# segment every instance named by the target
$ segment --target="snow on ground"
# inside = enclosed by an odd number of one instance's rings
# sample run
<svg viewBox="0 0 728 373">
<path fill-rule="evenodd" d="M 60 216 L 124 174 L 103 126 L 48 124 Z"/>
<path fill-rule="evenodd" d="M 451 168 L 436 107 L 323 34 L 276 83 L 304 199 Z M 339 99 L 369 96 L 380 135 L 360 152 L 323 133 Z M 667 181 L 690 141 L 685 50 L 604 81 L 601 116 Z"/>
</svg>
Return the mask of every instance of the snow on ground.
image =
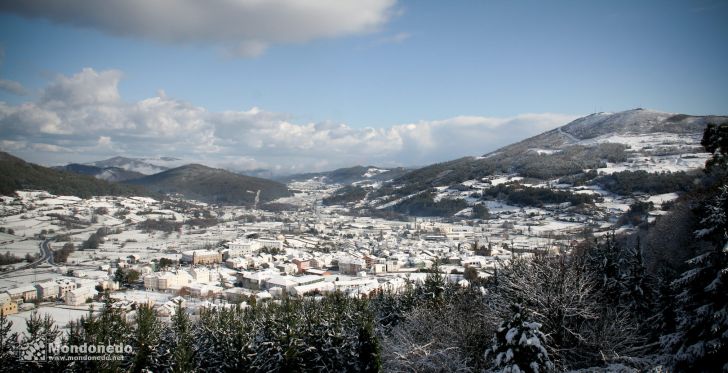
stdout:
<svg viewBox="0 0 728 373">
<path fill-rule="evenodd" d="M 492 200 L 487 201 L 483 201 L 488 210 L 492 213 L 500 213 L 508 211 L 513 212 L 519 211 L 522 208 L 506 204 L 500 201 Z"/>
<path fill-rule="evenodd" d="M 35 283 L 58 279 L 63 277 L 63 275 L 53 271 L 50 266 L 43 266 L 45 267 L 34 270 L 30 269 L 16 272 L 8 275 L 4 275 L 0 280 L 0 292 L 10 289 L 18 287 L 26 286 L 30 284 Z M 21 266 L 23 263 L 19 263 Z"/>
<path fill-rule="evenodd" d="M 599 174 L 610 174 L 618 172 L 642 170 L 650 172 L 674 172 L 694 170 L 703 168 L 710 155 L 707 153 L 694 153 L 696 154 L 684 155 L 656 156 L 648 157 L 636 157 L 628 159 L 626 162 L 616 163 L 607 163 L 605 167 L 596 169 Z"/>
<path fill-rule="evenodd" d="M 505 175 L 501 175 L 503 176 L 496 176 L 488 179 L 490 182 L 492 186 L 497 186 L 497 185 L 515 181 L 518 181 L 523 179 L 523 177 L 517 176 Z"/>
<path fill-rule="evenodd" d="M 9 242 L 3 240 L 5 243 L 0 244 L 0 253 L 5 254 L 3 253 L 9 252 L 14 255 L 19 257 L 23 257 L 27 254 L 40 254 L 40 245 L 42 241 L 38 240 L 31 239 L 27 239 L 16 237 L 16 239 Z"/>
<path fill-rule="evenodd" d="M 678 198 L 680 196 L 676 193 L 665 193 L 667 194 L 662 194 L 650 196 L 647 200 L 648 202 L 652 202 L 656 207 L 660 207 L 663 203 L 667 202 L 672 201 Z"/>
<path fill-rule="evenodd" d="M 128 290 L 121 292 L 116 292 L 111 295 L 112 298 L 119 300 L 129 300 L 134 301 L 138 303 L 147 303 L 150 301 L 154 302 L 154 304 L 163 304 L 175 296 L 170 293 L 165 293 L 152 291 L 136 290 Z"/>
<path fill-rule="evenodd" d="M 384 173 L 390 171 L 386 169 L 370 168 L 369 168 L 366 173 L 363 174 L 364 177 L 369 178 L 370 178 L 379 174 Z"/>
<path fill-rule="evenodd" d="M 579 229 L 583 227 L 583 223 L 577 223 L 549 220 L 545 224 L 533 226 L 532 225 L 531 229 L 533 233 L 540 233 L 554 231 L 562 231 L 575 229 Z"/>
<path fill-rule="evenodd" d="M 536 153 L 539 155 L 548 155 L 555 154 L 561 152 L 561 150 L 557 149 L 543 149 L 533 148 L 528 150 Z"/>
<path fill-rule="evenodd" d="M 608 143 L 621 143 L 629 146 L 631 150 L 647 150 L 662 147 L 680 145 L 687 147 L 691 147 L 695 145 L 699 145 L 702 134 L 696 134 L 690 135 L 670 133 L 657 133 L 641 134 L 628 133 L 624 134 L 608 134 L 589 139 L 578 141 L 578 145 L 592 146 L 597 144 Z"/>
<path fill-rule="evenodd" d="M 77 307 L 73 307 L 64 305 L 42 305 L 36 310 L 39 316 L 44 317 L 49 314 L 60 329 L 65 329 L 70 322 L 78 320 L 83 316 L 88 316 L 89 312 L 89 306 L 93 306 L 95 310 L 99 310 L 104 305 L 100 303 L 89 303 Z M 11 331 L 26 334 L 26 320 L 30 318 L 34 311 L 23 311 L 6 317 L 13 323 Z"/>
<path fill-rule="evenodd" d="M 411 198 L 424 192 L 427 192 L 425 191 L 427 190 L 423 191 L 412 194 L 406 196 L 381 205 L 376 207 L 378 209 L 384 209 L 389 207 L 394 206 L 403 201 Z"/>
<path fill-rule="evenodd" d="M 598 207 L 606 209 L 613 212 L 625 212 L 629 210 L 630 205 L 630 201 L 621 200 L 617 200 L 605 198 L 604 202 L 596 203 Z"/>
</svg>

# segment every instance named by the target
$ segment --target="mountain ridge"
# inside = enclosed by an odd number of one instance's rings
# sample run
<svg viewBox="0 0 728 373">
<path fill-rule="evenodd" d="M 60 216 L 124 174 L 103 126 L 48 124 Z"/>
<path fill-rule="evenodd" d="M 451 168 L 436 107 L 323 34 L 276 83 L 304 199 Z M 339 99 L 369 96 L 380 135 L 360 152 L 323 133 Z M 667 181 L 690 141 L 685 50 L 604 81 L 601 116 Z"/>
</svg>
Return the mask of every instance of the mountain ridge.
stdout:
<svg viewBox="0 0 728 373">
<path fill-rule="evenodd" d="M 256 194 L 260 191 L 259 201 L 262 203 L 271 201 L 277 198 L 291 196 L 290 192 L 285 185 L 271 180 L 237 174 L 223 169 L 214 168 L 199 164 L 188 164 L 137 179 L 129 180 L 125 184 L 145 186 L 149 190 L 165 194 L 181 194 L 186 198 L 198 200 L 209 203 L 213 203 L 237 205 L 253 205 L 256 201 Z"/>
<path fill-rule="evenodd" d="M 628 169 L 645 169 L 654 172 L 668 172 L 701 168 L 707 155 L 700 143 L 703 130 L 709 123 L 728 123 L 728 116 L 694 116 L 653 111 L 639 108 L 616 113 L 597 113 L 579 118 L 562 126 L 505 146 L 481 156 L 471 156 L 434 164 L 411 171 L 378 188 L 374 188 L 367 193 L 356 192 L 367 197 L 352 205 L 378 208 L 393 206 L 402 210 L 412 196 L 438 188 L 459 188 L 458 184 L 468 181 L 480 181 L 493 175 L 505 174 L 545 181 L 556 181 L 561 178 L 582 174 L 590 170 L 595 170 L 596 174 L 617 172 Z M 339 200 L 352 200 L 344 195 L 338 195 Z"/>
<path fill-rule="evenodd" d="M 6 152 L 0 152 L 0 194 L 7 195 L 13 195 L 15 191 L 25 189 L 44 190 L 57 195 L 71 195 L 86 198 L 99 195 L 140 196 L 157 196 L 140 187 L 113 183 L 90 176 L 46 167 L 27 162 Z"/>
</svg>

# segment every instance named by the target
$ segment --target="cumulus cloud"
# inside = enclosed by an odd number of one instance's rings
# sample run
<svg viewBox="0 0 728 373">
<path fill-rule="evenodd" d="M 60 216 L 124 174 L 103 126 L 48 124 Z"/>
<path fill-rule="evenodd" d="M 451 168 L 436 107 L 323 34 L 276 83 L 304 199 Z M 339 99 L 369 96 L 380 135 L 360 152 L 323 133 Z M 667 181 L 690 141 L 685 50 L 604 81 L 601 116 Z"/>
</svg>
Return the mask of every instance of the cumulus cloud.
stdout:
<svg viewBox="0 0 728 373">
<path fill-rule="evenodd" d="M 161 92 L 157 96 L 134 102 L 126 102 L 119 95 L 118 84 L 123 74 L 116 70 L 98 71 L 87 68 L 72 76 L 58 76 L 43 90 L 38 101 L 15 105 L 0 102 L 0 147 L 32 161 L 47 164 L 96 160 L 116 155 L 137 157 L 154 156 L 170 156 L 236 170 L 267 169 L 280 173 L 324 170 L 361 164 L 373 164 L 382 166 L 421 165 L 472 155 L 480 155 L 507 144 L 567 123 L 573 116 L 557 114 L 524 114 L 506 118 L 475 116 L 459 116 L 442 120 L 425 120 L 382 128 L 355 128 L 343 123 L 298 123 L 291 115 L 266 111 L 255 107 L 248 110 L 215 112 L 194 104 L 174 99 Z"/>
<path fill-rule="evenodd" d="M 83 0 L 54 1 L 50 0 L 8 0 L 0 2 L 0 10 L 34 18 L 44 18 L 59 23 L 96 29 L 109 34 L 125 37 L 136 37 L 171 43 L 222 43 L 228 45 L 231 51 L 238 52 L 244 56 L 255 56 L 260 54 L 272 43 L 299 43 L 321 38 L 337 37 L 374 31 L 381 27 L 395 12 L 396 0 L 265 0 L 113 0 L 109 1 Z"/>
<path fill-rule="evenodd" d="M 27 95 L 28 93 L 27 89 L 23 85 L 18 82 L 4 79 L 0 79 L 0 90 L 1 90 L 17 95 Z"/>
</svg>

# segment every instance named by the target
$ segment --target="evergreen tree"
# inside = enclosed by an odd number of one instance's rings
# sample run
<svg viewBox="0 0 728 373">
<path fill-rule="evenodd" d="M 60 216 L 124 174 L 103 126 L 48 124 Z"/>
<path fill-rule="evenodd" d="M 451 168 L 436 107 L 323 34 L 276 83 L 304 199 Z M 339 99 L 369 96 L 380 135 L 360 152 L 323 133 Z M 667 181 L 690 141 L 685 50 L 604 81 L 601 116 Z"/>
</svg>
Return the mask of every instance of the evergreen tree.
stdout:
<svg viewBox="0 0 728 373">
<path fill-rule="evenodd" d="M 445 288 L 444 278 L 441 273 L 436 259 L 435 262 L 429 271 L 421 288 L 423 300 L 433 305 L 439 305 L 442 303 L 442 299 Z"/>
<path fill-rule="evenodd" d="M 161 323 L 157 318 L 156 313 L 151 306 L 145 304 L 138 307 L 136 311 L 135 327 L 132 333 L 131 342 L 134 351 L 130 364 L 130 370 L 134 372 L 139 372 L 145 370 L 157 370 L 159 367 L 159 348 L 161 340 L 162 327 Z"/>
<path fill-rule="evenodd" d="M 97 315 L 90 311 L 89 316 L 80 320 L 80 324 L 83 330 L 80 334 L 88 345 L 107 345 L 128 344 L 131 336 L 131 330 L 130 326 L 121 310 L 114 306 L 114 301 L 106 293 L 104 301 L 104 305 L 101 309 L 99 314 Z M 129 356 L 124 356 L 125 361 L 111 360 L 91 361 L 87 362 L 89 371 L 102 372 L 116 372 L 122 370 L 122 363 L 129 359 Z"/>
<path fill-rule="evenodd" d="M 12 332 L 12 327 L 13 323 L 0 311 L 0 371 L 8 371 L 17 364 L 17 354 L 19 346 L 18 338 L 19 339 L 18 333 Z"/>
<path fill-rule="evenodd" d="M 519 304 L 512 307 L 513 315 L 510 320 L 503 321 L 493 337 L 492 346 L 486 350 L 486 358 L 493 358 L 491 370 L 497 372 L 511 373 L 522 372 L 548 372 L 553 370 L 554 366 L 545 347 L 546 336 L 538 329 L 542 326 L 538 323 L 529 321 L 526 311 Z"/>
<path fill-rule="evenodd" d="M 192 341 L 193 337 L 190 319 L 184 307 L 182 307 L 181 302 L 177 304 L 176 311 L 172 318 L 172 327 L 174 344 L 172 352 L 173 372 L 177 373 L 190 372 L 194 370 L 194 351 Z"/>
<path fill-rule="evenodd" d="M 604 295 L 607 304 L 614 305 L 618 304 L 621 292 L 620 265 L 620 259 L 621 249 L 617 243 L 614 231 L 610 234 L 606 235 L 606 240 L 602 243 L 597 242 L 587 251 L 586 262 L 589 269 L 595 276 L 597 280 L 597 287 Z"/>
<path fill-rule="evenodd" d="M 34 310 L 30 318 L 26 320 L 26 325 L 27 335 L 22 340 L 26 360 L 25 365 L 27 369 L 37 369 L 44 365 L 57 365 L 55 364 L 46 364 L 45 361 L 50 356 L 52 351 L 49 349 L 49 345 L 54 344 L 60 332 L 53 319 L 47 314 L 42 317 Z"/>
<path fill-rule="evenodd" d="M 702 229 L 696 232 L 698 237 L 711 237 L 713 241 L 717 241 L 713 249 L 699 255 L 688 261 L 690 268 L 672 283 L 678 293 L 677 329 L 675 333 L 669 334 L 661 339 L 667 354 L 674 354 L 674 361 L 676 370 L 701 372 L 728 370 L 728 365 L 725 358 L 728 354 L 728 289 L 728 229 L 726 229 L 725 208 L 728 197 L 728 186 L 723 186 L 715 197 L 705 207 L 705 218 L 701 221 Z"/>
<path fill-rule="evenodd" d="M 380 346 L 378 339 L 375 333 L 373 318 L 363 307 L 360 311 L 363 319 L 358 328 L 358 344 L 359 372 L 379 372 L 381 369 Z"/>
<path fill-rule="evenodd" d="M 706 170 L 719 169 L 725 171 L 728 167 L 728 124 L 723 124 L 719 125 L 713 124 L 708 124 L 705 129 L 701 143 L 712 156 L 706 163 Z"/>
<path fill-rule="evenodd" d="M 650 316 L 652 311 L 654 297 L 653 290 L 644 265 L 641 244 L 638 236 L 635 248 L 625 250 L 623 263 L 624 267 L 620 282 L 621 290 L 621 302 L 637 320 L 643 321 Z"/>
</svg>

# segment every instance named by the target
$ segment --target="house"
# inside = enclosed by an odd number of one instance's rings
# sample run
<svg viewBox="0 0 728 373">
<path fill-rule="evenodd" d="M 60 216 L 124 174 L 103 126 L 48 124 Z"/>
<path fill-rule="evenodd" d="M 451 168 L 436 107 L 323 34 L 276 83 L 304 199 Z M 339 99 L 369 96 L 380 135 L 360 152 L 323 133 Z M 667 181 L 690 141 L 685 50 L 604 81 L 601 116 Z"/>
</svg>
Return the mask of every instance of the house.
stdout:
<svg viewBox="0 0 728 373">
<path fill-rule="evenodd" d="M 78 285 L 74 282 L 69 280 L 59 280 L 57 281 L 56 281 L 58 285 L 58 297 L 61 298 L 65 298 L 65 295 L 69 292 L 76 289 Z"/>
<path fill-rule="evenodd" d="M 281 250 L 283 249 L 283 242 L 275 239 L 261 238 L 257 240 L 257 241 L 261 248 L 265 247 L 265 248 Z"/>
<path fill-rule="evenodd" d="M 18 307 L 17 303 L 13 301 L 7 293 L 0 293 L 0 312 L 3 315 L 9 315 L 14 314 L 18 312 Z"/>
<path fill-rule="evenodd" d="M 112 291 L 120 289 L 119 288 L 119 283 L 115 281 L 111 280 L 101 280 L 98 282 L 98 286 L 103 290 L 108 290 Z"/>
<path fill-rule="evenodd" d="M 128 255 L 126 259 L 129 264 L 135 264 L 139 262 L 140 258 L 141 257 L 137 254 L 130 254 L 132 255 Z"/>
<path fill-rule="evenodd" d="M 212 285 L 196 284 L 192 284 L 185 287 L 185 289 L 189 292 L 190 296 L 198 298 L 213 297 L 222 294 L 224 288 L 217 286 Z"/>
<path fill-rule="evenodd" d="M 210 270 L 204 267 L 194 267 L 189 271 L 192 277 L 196 282 L 203 283 L 209 283 L 211 280 L 211 275 Z"/>
<path fill-rule="evenodd" d="M 343 274 L 349 274 L 354 275 L 362 271 L 365 267 L 365 261 L 361 259 L 350 257 L 345 257 L 340 259 L 339 260 L 339 272 Z"/>
<path fill-rule="evenodd" d="M 311 260 L 307 260 L 296 258 L 292 260 L 292 263 L 296 265 L 298 274 L 299 273 L 304 273 L 307 269 L 311 268 Z"/>
<path fill-rule="evenodd" d="M 192 277 L 187 271 L 179 271 L 175 272 L 161 272 L 148 275 L 143 278 L 145 290 L 178 290 L 185 286 L 189 285 L 192 281 Z"/>
<path fill-rule="evenodd" d="M 399 260 L 395 258 L 390 258 L 386 260 L 386 271 L 389 272 L 395 272 L 400 270 L 400 267 Z"/>
<path fill-rule="evenodd" d="M 293 287 L 291 294 L 298 296 L 303 296 L 312 293 L 332 293 L 335 289 L 334 283 L 330 282 L 317 282 Z"/>
<path fill-rule="evenodd" d="M 24 302 L 30 302 L 37 299 L 38 295 L 38 291 L 37 291 L 36 287 L 28 285 L 26 286 L 10 289 L 7 292 L 11 299 L 16 302 L 21 300 Z"/>
<path fill-rule="evenodd" d="M 222 263 L 222 254 L 219 252 L 211 250 L 190 250 L 182 253 L 181 261 L 194 265 L 217 264 Z"/>
<path fill-rule="evenodd" d="M 225 262 L 226 267 L 233 269 L 237 269 L 248 268 L 249 266 L 249 260 L 245 258 L 237 257 L 235 258 L 227 259 Z"/>
<path fill-rule="evenodd" d="M 97 293 L 95 289 L 88 287 L 82 287 L 70 291 L 65 294 L 65 303 L 68 305 L 77 306 L 86 303 L 87 300 L 94 297 Z"/>
<path fill-rule="evenodd" d="M 294 274 L 298 272 L 298 268 L 295 264 L 291 263 L 282 263 L 277 265 L 274 267 L 280 271 L 280 272 L 288 274 Z"/>
<path fill-rule="evenodd" d="M 236 280 L 241 283 L 243 287 L 254 290 L 258 290 L 262 289 L 265 281 L 266 280 L 271 277 L 273 273 L 268 271 L 264 272 L 241 272 L 236 273 Z"/>
<path fill-rule="evenodd" d="M 46 281 L 48 282 L 39 283 L 35 285 L 38 294 L 38 298 L 43 299 L 54 299 L 58 298 L 59 294 L 59 285 L 54 281 Z"/>
<path fill-rule="evenodd" d="M 224 294 L 228 302 L 235 303 L 239 303 L 247 300 L 249 297 L 253 295 L 251 292 L 245 289 L 235 287 L 237 288 L 232 288 L 224 290 Z"/>
<path fill-rule="evenodd" d="M 258 251 L 261 247 L 260 242 L 244 239 L 238 239 L 228 244 L 228 248 L 226 251 L 226 259 L 240 257 L 240 256 L 251 255 Z"/>
<path fill-rule="evenodd" d="M 269 278 L 266 282 L 266 288 L 268 289 L 279 288 L 286 292 L 288 292 L 296 286 L 300 284 L 292 280 L 292 276 L 277 276 Z"/>
</svg>

